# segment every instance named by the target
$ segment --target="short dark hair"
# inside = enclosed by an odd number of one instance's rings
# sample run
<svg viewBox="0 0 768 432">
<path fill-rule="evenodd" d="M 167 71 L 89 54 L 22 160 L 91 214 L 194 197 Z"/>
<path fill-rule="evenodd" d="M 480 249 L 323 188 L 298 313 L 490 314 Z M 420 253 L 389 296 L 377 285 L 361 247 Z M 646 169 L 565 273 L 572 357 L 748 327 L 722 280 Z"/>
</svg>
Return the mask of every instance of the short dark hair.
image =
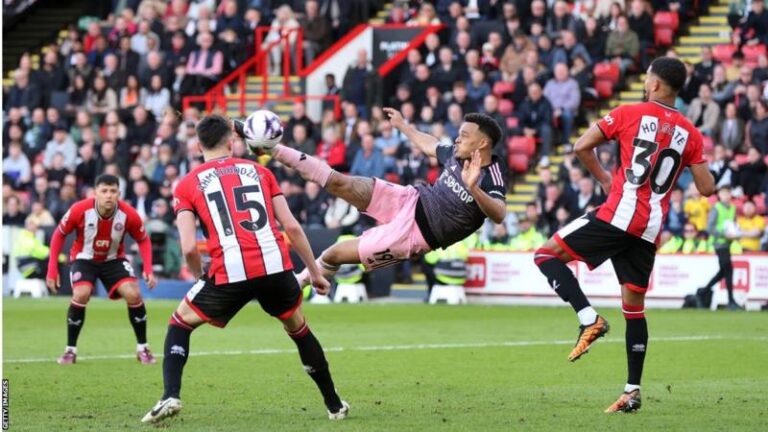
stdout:
<svg viewBox="0 0 768 432">
<path fill-rule="evenodd" d="M 650 72 L 657 76 L 663 81 L 676 93 L 680 91 L 684 84 L 687 76 L 687 71 L 683 62 L 677 59 L 669 57 L 659 57 L 653 61 L 650 68 Z"/>
<path fill-rule="evenodd" d="M 496 145 L 501 139 L 503 133 L 499 123 L 487 114 L 479 113 L 469 113 L 464 116 L 464 122 L 477 124 L 479 126 L 479 130 L 491 140 L 492 147 Z"/>
<path fill-rule="evenodd" d="M 119 186 L 119 180 L 116 176 L 108 174 L 102 174 L 96 178 L 95 182 L 94 187 L 98 187 L 100 185 L 115 186 Z"/>
<path fill-rule="evenodd" d="M 232 127 L 229 120 L 223 116 L 214 114 L 205 117 L 196 125 L 196 131 L 200 143 L 204 149 L 210 150 L 216 148 L 221 142 L 229 137 L 232 132 Z"/>
</svg>

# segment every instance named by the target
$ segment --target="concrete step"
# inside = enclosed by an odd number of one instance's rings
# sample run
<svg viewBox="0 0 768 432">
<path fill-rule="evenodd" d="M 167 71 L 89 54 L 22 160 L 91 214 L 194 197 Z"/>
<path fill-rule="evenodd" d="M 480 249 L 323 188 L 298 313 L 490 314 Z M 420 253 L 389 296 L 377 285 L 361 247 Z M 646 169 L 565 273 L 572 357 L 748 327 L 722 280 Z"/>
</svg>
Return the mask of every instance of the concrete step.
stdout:
<svg viewBox="0 0 768 432">
<path fill-rule="evenodd" d="M 683 45 L 693 46 L 710 45 L 726 44 L 730 42 L 729 37 L 709 36 L 684 36 L 680 38 L 680 43 Z"/>
<path fill-rule="evenodd" d="M 731 26 L 723 25 L 708 25 L 706 26 L 694 26 L 690 28 L 691 35 L 716 34 L 728 34 L 732 32 Z"/>
<path fill-rule="evenodd" d="M 524 204 L 508 204 L 507 207 L 507 211 L 510 212 L 521 213 L 525 212 L 525 209 L 526 205 Z"/>
<path fill-rule="evenodd" d="M 727 25 L 727 15 L 714 15 L 716 16 L 711 16 L 699 17 L 699 21 L 701 25 Z"/>
</svg>

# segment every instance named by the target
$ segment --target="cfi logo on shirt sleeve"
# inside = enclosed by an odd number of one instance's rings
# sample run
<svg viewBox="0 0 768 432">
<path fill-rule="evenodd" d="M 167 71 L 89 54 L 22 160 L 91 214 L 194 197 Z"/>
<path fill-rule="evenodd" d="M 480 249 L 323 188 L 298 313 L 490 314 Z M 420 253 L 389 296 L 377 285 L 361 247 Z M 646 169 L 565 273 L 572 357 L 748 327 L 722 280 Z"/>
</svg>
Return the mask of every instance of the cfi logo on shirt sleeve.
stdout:
<svg viewBox="0 0 768 432">
<path fill-rule="evenodd" d="M 604 116 L 604 120 L 609 126 L 614 124 L 614 119 L 609 113 L 608 115 Z"/>
</svg>

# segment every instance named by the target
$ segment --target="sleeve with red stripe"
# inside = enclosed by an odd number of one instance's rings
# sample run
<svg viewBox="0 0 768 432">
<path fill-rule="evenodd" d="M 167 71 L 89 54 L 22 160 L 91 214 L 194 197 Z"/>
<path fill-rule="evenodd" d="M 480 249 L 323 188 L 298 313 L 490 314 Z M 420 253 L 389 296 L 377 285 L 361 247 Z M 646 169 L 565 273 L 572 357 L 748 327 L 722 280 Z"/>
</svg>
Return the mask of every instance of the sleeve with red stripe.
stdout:
<svg viewBox="0 0 768 432">
<path fill-rule="evenodd" d="M 126 225 L 126 229 L 129 234 L 133 237 L 136 242 L 140 242 L 147 238 L 147 235 L 144 224 L 136 210 L 131 206 L 126 204 L 124 210 L 127 216 Z"/>
<path fill-rule="evenodd" d="M 705 163 L 706 161 L 703 154 L 703 137 L 701 133 L 698 129 L 694 128 L 693 127 L 690 138 L 690 145 L 687 149 L 684 161 L 684 166 L 687 166 Z"/>
<path fill-rule="evenodd" d="M 263 192 L 265 196 L 273 197 L 278 196 L 283 194 L 281 189 L 273 173 L 269 169 L 265 168 L 260 165 L 257 165 L 257 169 L 262 179 L 262 187 L 268 189 Z"/>
<path fill-rule="evenodd" d="M 189 190 L 194 182 L 191 177 L 188 176 L 181 180 L 177 186 L 174 192 L 173 207 L 175 214 L 185 210 L 194 212 L 194 207 L 192 201 L 192 195 Z"/>
</svg>

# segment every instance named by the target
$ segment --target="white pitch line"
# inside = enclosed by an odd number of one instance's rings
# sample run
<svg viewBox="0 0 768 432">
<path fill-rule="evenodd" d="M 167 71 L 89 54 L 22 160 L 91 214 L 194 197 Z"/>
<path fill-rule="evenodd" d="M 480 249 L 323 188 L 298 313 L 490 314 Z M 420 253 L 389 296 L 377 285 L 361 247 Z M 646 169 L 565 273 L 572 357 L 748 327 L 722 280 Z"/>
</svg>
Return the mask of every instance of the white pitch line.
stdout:
<svg viewBox="0 0 768 432">
<path fill-rule="evenodd" d="M 324 352 L 357 352 L 444 349 L 486 348 L 501 347 L 519 347 L 553 345 L 572 345 L 574 340 L 551 340 L 547 341 L 519 341 L 497 342 L 424 344 L 388 345 L 345 347 L 334 347 L 324 348 Z M 190 357 L 207 356 L 267 355 L 296 353 L 295 349 L 259 349 L 255 350 L 230 350 L 191 352 Z M 660 342 L 680 342 L 718 340 L 724 339 L 754 341 L 767 341 L 768 337 L 753 337 L 699 336 L 674 336 L 666 337 L 651 338 L 649 343 Z M 107 360 L 134 359 L 136 354 L 121 354 L 119 355 L 85 356 L 79 357 L 79 360 Z M 5 364 L 24 363 L 55 362 L 55 358 L 38 357 L 30 358 L 4 359 Z M 610 338 L 598 343 L 624 343 L 624 339 L 616 338 Z M 156 357 L 162 357 L 161 353 Z"/>
</svg>

